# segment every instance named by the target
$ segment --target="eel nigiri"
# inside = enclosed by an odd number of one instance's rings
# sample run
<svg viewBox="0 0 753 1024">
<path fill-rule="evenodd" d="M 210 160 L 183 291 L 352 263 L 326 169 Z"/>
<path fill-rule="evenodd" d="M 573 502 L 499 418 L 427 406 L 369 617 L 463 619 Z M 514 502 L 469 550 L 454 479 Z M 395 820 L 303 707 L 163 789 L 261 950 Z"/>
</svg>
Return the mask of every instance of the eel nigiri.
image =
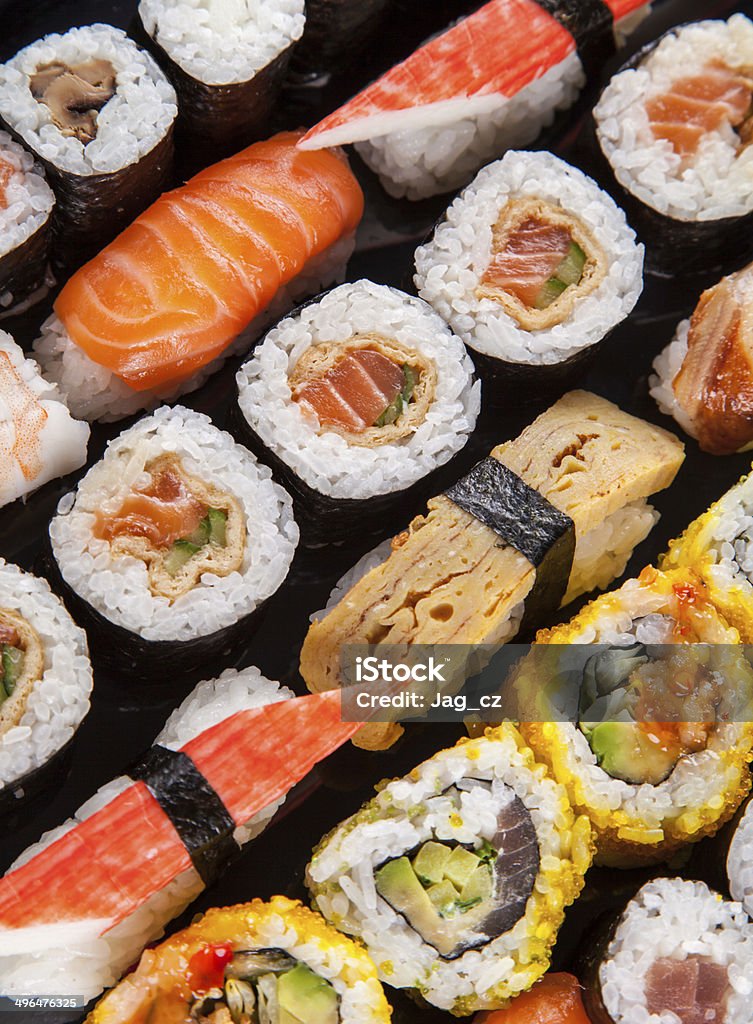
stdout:
<svg viewBox="0 0 753 1024">
<path fill-rule="evenodd" d="M 55 303 L 55 314 L 35 346 L 47 375 L 59 383 L 72 409 L 81 408 L 89 418 L 122 416 L 158 397 L 190 389 L 197 373 L 222 355 L 281 292 L 306 270 L 307 276 L 322 263 L 320 277 L 330 278 L 325 259 L 338 253 L 338 243 L 349 243 L 363 211 L 363 195 L 343 156 L 337 152 L 305 153 L 297 149 L 299 133 L 281 133 L 201 172 L 181 188 L 162 196 L 113 242 L 69 280 Z"/>
<path fill-rule="evenodd" d="M 377 172 L 389 193 L 415 199 L 453 189 L 467 183 L 480 167 L 509 148 L 526 146 L 550 120 L 555 110 L 572 104 L 592 66 L 599 65 L 614 46 L 613 29 L 646 6 L 643 0 L 610 0 L 598 6 L 603 17 L 572 19 L 572 5 L 531 0 L 492 0 L 431 40 L 312 128 L 299 143 L 304 150 L 357 142 L 360 155 Z"/>
<path fill-rule="evenodd" d="M 64 475 L 80 467 L 85 461 L 90 430 L 88 425 L 73 419 L 55 391 L 41 376 L 34 360 L 26 359 L 23 352 L 8 334 L 0 331 L 0 506 L 25 496 L 53 478 Z"/>
</svg>

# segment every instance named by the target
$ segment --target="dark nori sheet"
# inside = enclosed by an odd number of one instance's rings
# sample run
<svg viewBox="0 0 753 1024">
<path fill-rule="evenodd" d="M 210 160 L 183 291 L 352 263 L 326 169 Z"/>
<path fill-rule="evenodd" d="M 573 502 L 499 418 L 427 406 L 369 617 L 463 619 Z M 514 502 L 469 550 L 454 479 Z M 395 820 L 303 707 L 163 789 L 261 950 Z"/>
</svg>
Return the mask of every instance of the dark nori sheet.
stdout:
<svg viewBox="0 0 753 1024">
<path fill-rule="evenodd" d="M 534 0 L 537 4 L 550 14 L 569 31 L 574 38 L 579 56 L 585 72 L 588 77 L 599 73 L 604 64 L 615 52 L 614 21 L 611 9 L 603 0 Z"/>
<path fill-rule="evenodd" d="M 594 117 L 589 115 L 581 141 L 584 148 L 586 169 L 614 198 L 624 211 L 629 223 L 646 247 L 646 268 L 658 274 L 683 275 L 739 267 L 753 255 L 753 213 L 710 220 L 682 221 L 661 213 L 645 203 L 620 184 L 598 141 Z M 615 73 L 637 68 L 667 36 L 676 34 L 684 25 L 679 25 L 637 50 Z"/>
<path fill-rule="evenodd" d="M 572 566 L 575 547 L 575 531 L 572 519 L 553 506 L 548 500 L 495 458 L 490 456 L 479 463 L 464 477 L 444 493 L 449 499 L 493 530 L 508 544 L 521 553 L 537 569 L 534 586 L 527 596 L 523 628 L 533 628 L 559 607 L 566 591 Z"/>
<path fill-rule="evenodd" d="M 68 773 L 76 737 L 75 733 L 63 746 L 52 754 L 43 764 L 4 786 L 0 791 L 0 815 L 7 815 L 12 818 L 7 824 L 12 824 L 13 813 L 20 811 L 25 816 L 28 803 L 49 788 L 64 781 Z"/>
<path fill-rule="evenodd" d="M 293 71 L 299 75 L 331 75 L 353 64 L 368 43 L 379 29 L 391 0 L 306 0 L 306 24 L 303 36 L 296 46 L 292 66 Z"/>
<path fill-rule="evenodd" d="M 156 744 L 126 773 L 133 779 L 143 781 L 170 820 L 191 857 L 194 866 L 206 885 L 210 885 L 239 853 L 239 848 L 233 838 L 235 823 L 218 794 L 201 773 L 188 755 Z"/>
<path fill-rule="evenodd" d="M 469 347 L 469 352 L 482 383 L 484 400 L 487 405 L 498 407 L 526 403 L 533 394 L 554 399 L 576 385 L 586 371 L 603 343 L 604 339 L 579 351 L 556 363 L 529 364 L 510 361 L 485 354 Z"/>
<path fill-rule="evenodd" d="M 10 308 L 16 306 L 44 285 L 48 264 L 51 238 L 50 217 L 26 241 L 0 258 L 0 295 L 7 292 L 13 296 Z M 4 307 L 0 307 L 1 314 Z"/>
</svg>

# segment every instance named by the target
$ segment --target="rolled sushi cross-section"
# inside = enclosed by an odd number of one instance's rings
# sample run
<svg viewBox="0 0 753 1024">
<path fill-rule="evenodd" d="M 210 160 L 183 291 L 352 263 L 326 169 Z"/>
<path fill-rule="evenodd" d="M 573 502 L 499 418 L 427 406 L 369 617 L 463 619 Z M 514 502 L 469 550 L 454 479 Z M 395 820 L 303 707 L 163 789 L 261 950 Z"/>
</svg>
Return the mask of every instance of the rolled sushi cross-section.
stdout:
<svg viewBox="0 0 753 1024">
<path fill-rule="evenodd" d="M 650 393 L 664 413 L 672 416 L 685 432 L 696 439 L 703 450 L 716 455 L 730 454 L 753 447 L 753 368 L 750 355 L 751 349 L 750 324 L 753 307 L 753 263 L 723 279 L 703 293 L 691 318 L 681 321 L 670 344 L 658 355 L 653 364 L 654 373 L 650 378 Z"/>
<path fill-rule="evenodd" d="M 585 81 L 584 65 L 589 73 L 599 68 L 614 49 L 614 34 L 646 6 L 641 0 L 613 0 L 579 5 L 577 13 L 566 3 L 525 0 L 492 0 L 429 41 L 309 131 L 301 145 L 310 149 L 355 142 L 360 156 L 377 173 L 389 194 L 415 200 L 464 186 L 483 165 L 509 148 L 524 146 L 533 141 L 545 125 L 551 123 L 556 110 L 571 106 Z"/>
<path fill-rule="evenodd" d="M 753 758 L 753 725 L 750 720 L 753 672 L 736 630 L 726 624 L 714 607 L 700 579 L 681 569 L 662 574 L 650 567 L 616 591 L 596 599 L 566 625 L 539 632 L 535 645 L 517 669 L 516 686 L 521 704 L 521 731 L 537 756 L 550 766 L 555 778 L 565 786 L 575 809 L 590 816 L 596 832 L 598 858 L 604 863 L 627 866 L 661 861 L 683 846 L 716 832 L 735 811 L 750 789 L 749 763 Z M 542 681 L 560 659 L 580 675 L 577 721 L 566 721 L 542 710 Z M 595 653 L 589 650 L 591 644 L 604 645 Z"/>
<path fill-rule="evenodd" d="M 702 882 L 663 877 L 644 885 L 624 910 L 604 948 L 592 950 L 591 977 L 585 987 L 585 1006 L 593 1024 L 633 1024 L 638 1021 L 654 1024 L 670 1020 L 690 1024 L 743 1024 L 750 1020 L 751 979 L 749 966 L 753 960 L 753 927 L 739 903 L 725 901 Z"/>
<path fill-rule="evenodd" d="M 85 633 L 74 622 L 46 582 L 0 559 L 0 798 L 11 793 L 20 797 L 24 795 L 24 780 L 47 763 L 70 742 L 89 709 L 93 679 Z"/>
<path fill-rule="evenodd" d="M 87 1019 L 87 1024 L 140 1024 L 145 1020 L 157 1020 L 164 1024 L 182 1024 L 187 1020 L 207 1024 L 388 1024 L 391 1014 L 373 964 L 360 946 L 328 925 L 320 916 L 298 902 L 277 895 L 268 902 L 257 900 L 238 906 L 212 909 L 162 944 L 145 952 L 134 971 L 100 1001 Z"/>
<path fill-rule="evenodd" d="M 201 683 L 172 714 L 150 751 L 130 769 L 130 774 L 113 780 L 77 811 L 76 816 L 26 851 L 0 881 L 0 992 L 7 994 L 49 994 L 51 984 L 60 994 L 80 994 L 88 1000 L 116 982 L 148 943 L 161 935 L 166 923 L 181 911 L 236 858 L 240 847 L 260 833 L 288 793 L 315 765 L 348 739 L 355 728 L 341 720 L 339 700 L 316 696 L 297 699 L 251 667 L 240 672 L 228 669 L 219 679 Z"/>
<path fill-rule="evenodd" d="M 301 651 L 301 672 L 309 688 L 316 692 L 343 685 L 341 653 L 345 644 L 432 644 L 497 645 L 513 639 L 526 609 L 532 621 L 586 591 L 607 586 L 623 569 L 633 549 L 656 523 L 656 513 L 645 499 L 671 483 L 683 459 L 682 445 L 672 436 L 624 413 L 611 403 L 586 392 L 571 392 L 540 416 L 516 439 L 496 447 L 488 458 L 449 491 L 430 500 L 427 514 L 415 518 L 406 532 L 393 539 L 389 555 L 351 584 L 324 616 L 312 623 Z M 400 726 L 368 723 L 358 742 L 389 745 L 400 733 Z M 544 539 L 535 550 L 529 543 L 531 536 Z"/>
<path fill-rule="evenodd" d="M 104 457 L 81 482 L 76 493 L 64 497 L 50 526 L 53 553 L 66 584 L 102 617 L 148 641 L 187 641 L 212 635 L 249 615 L 280 586 L 286 575 L 299 538 L 289 495 L 271 479 L 271 472 L 203 415 L 180 407 L 162 408 L 111 442 Z"/>
<path fill-rule="evenodd" d="M 528 988 L 543 974 L 566 907 L 579 895 L 592 853 L 588 819 L 574 815 L 563 788 L 551 779 L 510 724 L 436 754 L 405 777 L 386 784 L 375 798 L 321 841 L 307 869 L 307 881 L 317 908 L 342 931 L 357 936 L 366 946 L 383 980 L 394 987 L 415 989 L 430 1003 L 459 1015 L 503 1005 L 507 999 Z"/>
<path fill-rule="evenodd" d="M 726 620 L 738 630 L 744 643 L 753 643 L 753 475 L 744 477 L 698 518 L 692 522 L 681 536 L 673 540 L 660 565 L 664 569 L 690 569 L 704 581 L 710 599 Z"/>
<path fill-rule="evenodd" d="M 90 431 L 87 424 L 73 419 L 53 386 L 43 379 L 36 363 L 25 355 L 9 334 L 0 331 L 0 507 L 29 494 L 50 480 L 78 469 L 85 462 Z"/>
<path fill-rule="evenodd" d="M 363 194 L 341 152 L 303 153 L 296 149 L 299 133 L 281 133 L 201 172 L 180 189 L 163 195 L 107 248 L 69 280 L 55 302 L 55 313 L 45 324 L 34 348 L 47 378 L 58 383 L 70 408 L 83 418 L 115 420 L 198 387 L 232 351 L 244 351 L 263 328 L 303 298 L 340 279 L 353 248 L 353 235 L 363 211 Z"/>
<path fill-rule="evenodd" d="M 0 116 L 9 130 L 27 146 L 45 167 L 57 199 L 54 217 L 54 254 L 56 263 L 76 267 L 98 251 L 169 185 L 172 171 L 172 128 L 177 112 L 175 91 L 151 57 L 140 49 L 120 30 L 104 24 L 74 28 L 62 35 L 53 34 L 27 46 L 0 68 Z"/>
<path fill-rule="evenodd" d="M 283 321 L 270 332 L 238 374 L 240 408 L 252 429 L 297 479 L 321 495 L 334 499 L 367 499 L 404 489 L 450 459 L 465 443 L 476 422 L 480 404 L 480 385 L 473 382 L 473 366 L 461 343 L 426 304 L 393 288 L 362 281 L 337 287 Z"/>
<path fill-rule="evenodd" d="M 663 224 L 637 209 L 639 233 L 649 235 L 652 228 L 665 238 L 657 240 L 664 258 L 669 259 L 674 246 L 676 266 L 683 270 L 687 260 L 705 267 L 720 256 L 729 260 L 730 251 L 747 251 L 748 222 L 740 219 L 753 211 L 753 186 L 751 182 L 751 110 L 753 106 L 753 22 L 737 13 L 727 21 L 701 21 L 671 31 L 612 79 L 593 112 L 601 148 L 619 184 L 642 206 L 664 218 Z M 693 256 L 693 242 L 700 250 Z"/>
<path fill-rule="evenodd" d="M 0 132 L 0 309 L 20 312 L 47 293 L 51 214 L 55 203 L 54 194 L 47 184 L 40 167 L 33 158 L 5 132 Z"/>
<path fill-rule="evenodd" d="M 643 249 L 612 199 L 580 171 L 549 153 L 510 152 L 501 160 L 486 167 L 452 205 L 430 241 L 417 249 L 415 283 L 420 295 L 429 302 L 471 348 L 504 364 L 521 363 L 536 366 L 559 363 L 594 345 L 631 312 L 642 290 Z"/>
<path fill-rule="evenodd" d="M 191 138 L 193 149 L 199 148 L 208 156 L 207 163 L 236 151 L 263 135 L 266 121 L 273 110 L 295 43 L 302 35 L 305 21 L 304 0 L 275 0 L 263 3 L 230 0 L 141 0 L 138 10 L 141 23 L 152 42 L 154 52 L 177 90 L 181 124 Z"/>
</svg>

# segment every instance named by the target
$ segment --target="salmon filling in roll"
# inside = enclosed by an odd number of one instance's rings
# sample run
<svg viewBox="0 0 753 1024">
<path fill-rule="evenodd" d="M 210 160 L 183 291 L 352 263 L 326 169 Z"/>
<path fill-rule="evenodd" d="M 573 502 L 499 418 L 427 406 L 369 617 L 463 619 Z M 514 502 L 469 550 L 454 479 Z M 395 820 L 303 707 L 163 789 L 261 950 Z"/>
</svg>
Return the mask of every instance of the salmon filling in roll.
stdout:
<svg viewBox="0 0 753 1024">
<path fill-rule="evenodd" d="M 543 199 L 526 199 L 509 202 L 501 212 L 493 228 L 491 260 L 477 290 L 478 298 L 489 298 L 496 302 L 526 330 L 540 330 L 562 323 L 571 315 L 574 302 L 595 290 L 606 277 L 606 259 L 600 246 L 579 219 Z"/>
<path fill-rule="evenodd" d="M 143 560 L 148 567 L 150 588 L 153 594 L 173 599 L 193 589 L 206 571 L 221 577 L 239 569 L 243 559 L 246 531 L 240 505 L 233 496 L 188 474 L 177 456 L 169 454 L 148 462 L 144 470 L 149 479 L 145 484 L 134 488 L 115 511 L 99 511 L 96 518 L 94 535 L 109 542 L 114 554 L 134 556 Z"/>
<path fill-rule="evenodd" d="M 355 335 L 350 341 L 319 344 L 306 349 L 288 377 L 293 399 L 317 416 L 320 430 L 333 430 L 346 436 L 351 443 L 372 446 L 389 443 L 411 435 L 424 420 L 433 399 L 436 383 L 436 371 L 432 361 L 416 349 L 409 349 L 396 341 L 377 334 Z"/>
<path fill-rule="evenodd" d="M 16 611 L 0 608 L 0 736 L 19 723 L 24 713 L 30 691 L 42 677 L 44 669 L 44 654 L 41 641 L 35 629 Z"/>
</svg>

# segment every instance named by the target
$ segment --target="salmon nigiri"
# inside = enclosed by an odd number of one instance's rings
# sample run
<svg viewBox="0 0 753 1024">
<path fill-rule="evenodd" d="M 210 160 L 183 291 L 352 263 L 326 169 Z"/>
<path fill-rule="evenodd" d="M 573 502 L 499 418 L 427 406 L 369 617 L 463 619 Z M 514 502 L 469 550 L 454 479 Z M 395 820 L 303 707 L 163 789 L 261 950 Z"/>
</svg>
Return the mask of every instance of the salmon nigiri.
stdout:
<svg viewBox="0 0 753 1024">
<path fill-rule="evenodd" d="M 46 369 L 76 406 L 75 388 L 81 388 L 81 375 L 94 377 L 103 368 L 133 391 L 164 394 L 177 387 L 224 352 L 245 328 L 311 263 L 353 233 L 363 211 L 363 195 L 343 155 L 336 151 L 301 152 L 297 147 L 299 133 L 281 133 L 203 171 L 178 190 L 164 194 L 123 233 L 69 280 L 54 305 L 61 326 L 50 328 L 65 336 L 63 365 L 73 345 L 88 359 L 77 381 L 65 379 L 65 367 L 51 365 L 40 339 L 37 346 Z"/>
</svg>

